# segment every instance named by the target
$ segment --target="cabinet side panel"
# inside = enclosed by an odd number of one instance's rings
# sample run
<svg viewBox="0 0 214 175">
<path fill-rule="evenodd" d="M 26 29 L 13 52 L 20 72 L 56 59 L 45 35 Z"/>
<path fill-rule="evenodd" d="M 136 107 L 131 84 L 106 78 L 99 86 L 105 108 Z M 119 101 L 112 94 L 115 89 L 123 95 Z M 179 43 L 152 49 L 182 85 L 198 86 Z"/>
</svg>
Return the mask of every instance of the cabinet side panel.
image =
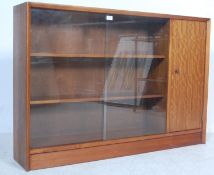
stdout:
<svg viewBox="0 0 214 175">
<path fill-rule="evenodd" d="M 211 21 L 209 21 L 211 20 L 207 21 L 206 28 L 206 50 L 205 67 L 205 72 L 204 89 L 204 93 L 203 110 L 203 118 L 202 135 L 202 143 L 206 143 L 206 131 L 207 115 L 207 110 L 208 94 L 208 86 L 209 72 L 209 68 L 210 46 L 210 33 Z"/>
<path fill-rule="evenodd" d="M 193 21 L 177 20 L 171 20 L 170 49 L 169 89 L 168 93 L 168 113 L 169 119 L 168 130 L 169 132 L 201 128 L 202 126 L 203 99 L 204 79 L 204 75 L 206 43 L 206 22 Z"/>
<path fill-rule="evenodd" d="M 14 130 L 14 159 L 22 166 L 26 169 L 28 169 L 28 157 L 27 152 L 28 148 L 27 141 L 28 140 L 27 135 L 27 100 L 26 102 L 27 94 L 27 75 L 26 71 L 27 65 L 27 3 L 25 3 L 14 7 L 14 26 L 13 33 L 14 31 L 13 48 L 13 108 L 14 126 L 13 124 Z"/>
</svg>

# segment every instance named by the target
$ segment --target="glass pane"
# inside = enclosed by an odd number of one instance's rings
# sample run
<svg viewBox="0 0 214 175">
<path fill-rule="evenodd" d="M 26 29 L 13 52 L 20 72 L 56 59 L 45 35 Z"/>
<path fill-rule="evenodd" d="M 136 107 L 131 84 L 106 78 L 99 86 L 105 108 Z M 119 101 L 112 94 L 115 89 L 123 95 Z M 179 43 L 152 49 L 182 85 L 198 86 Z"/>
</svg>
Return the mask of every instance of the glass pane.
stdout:
<svg viewBox="0 0 214 175">
<path fill-rule="evenodd" d="M 77 103 L 69 103 L 53 104 L 49 104 L 33 105 L 31 108 L 31 146 L 35 148 L 36 147 L 45 147 L 49 146 L 67 144 L 76 143 L 80 143 L 88 141 L 96 141 L 102 139 L 103 118 L 102 120 L 103 109 L 103 105 L 99 103 L 91 102 L 79 102 Z"/>
<path fill-rule="evenodd" d="M 166 122 L 166 98 L 167 76 L 168 34 L 168 21 L 161 19 L 134 17 L 130 17 L 119 15 L 109 15 L 101 14 L 39 9 L 32 9 L 31 32 L 31 140 L 31 147 L 33 148 L 102 140 L 132 137 L 165 132 Z"/>
<path fill-rule="evenodd" d="M 104 55 L 105 33 L 105 15 L 103 14 L 87 13 L 67 11 L 50 10 L 36 9 L 32 9 L 31 36 L 32 40 L 31 45 L 31 53 L 67 54 L 82 54 L 80 55 L 89 54 L 91 55 L 96 54 Z"/>
<path fill-rule="evenodd" d="M 105 75 L 105 93 L 104 120 L 106 123 L 105 139 L 113 139 L 161 133 L 165 132 L 166 122 L 166 102 L 167 72 L 168 35 L 168 25 L 167 20 L 159 19 L 119 15 L 113 15 L 111 20 L 108 21 L 106 35 L 106 58 L 112 57 L 106 64 Z"/>
<path fill-rule="evenodd" d="M 104 76 L 104 59 L 97 59 L 104 57 L 105 15 L 90 13 L 83 13 L 67 11 L 32 9 L 31 50 L 31 138 L 31 148 L 77 143 L 99 140 L 103 140 L 103 103 L 101 103 L 103 98 Z"/>
</svg>

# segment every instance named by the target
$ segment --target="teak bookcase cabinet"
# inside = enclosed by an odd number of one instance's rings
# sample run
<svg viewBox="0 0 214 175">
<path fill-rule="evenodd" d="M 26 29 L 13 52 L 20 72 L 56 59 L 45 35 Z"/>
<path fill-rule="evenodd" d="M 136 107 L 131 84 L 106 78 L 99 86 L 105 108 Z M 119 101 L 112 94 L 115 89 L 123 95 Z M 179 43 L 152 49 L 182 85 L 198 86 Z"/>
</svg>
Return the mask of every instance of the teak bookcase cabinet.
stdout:
<svg viewBox="0 0 214 175">
<path fill-rule="evenodd" d="M 14 7 L 14 159 L 27 170 L 51 167 L 147 152 L 201 143 L 205 143 L 206 127 L 206 117 L 209 50 L 210 20 L 205 18 L 190 17 L 116 10 L 80 7 L 27 2 Z"/>
</svg>

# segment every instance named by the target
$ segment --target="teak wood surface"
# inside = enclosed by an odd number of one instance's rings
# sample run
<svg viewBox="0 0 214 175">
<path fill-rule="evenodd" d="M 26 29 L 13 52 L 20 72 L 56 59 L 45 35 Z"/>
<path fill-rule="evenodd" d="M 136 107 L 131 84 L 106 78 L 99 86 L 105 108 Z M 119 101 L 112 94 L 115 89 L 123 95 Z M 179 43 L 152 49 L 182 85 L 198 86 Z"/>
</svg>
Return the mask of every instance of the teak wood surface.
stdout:
<svg viewBox="0 0 214 175">
<path fill-rule="evenodd" d="M 204 18 L 182 16 L 139 12 L 119 10 L 60 5 L 28 2 L 14 7 L 14 159 L 23 167 L 27 170 L 37 169 L 96 160 L 141 153 L 202 143 L 205 143 L 206 135 L 206 114 L 208 90 L 209 45 L 210 29 L 210 19 Z M 156 50 L 155 57 L 163 59 L 168 63 L 168 72 L 167 103 L 167 132 L 163 134 L 112 140 L 79 144 L 62 145 L 58 146 L 35 148 L 31 148 L 30 137 L 30 110 L 32 105 L 47 103 L 56 103 L 67 102 L 66 100 L 58 101 L 31 101 L 30 65 L 31 57 L 57 57 L 55 58 L 78 56 L 73 54 L 34 52 L 35 47 L 31 45 L 31 9 L 45 9 L 75 11 L 105 14 L 115 14 L 145 17 L 170 20 L 165 28 L 169 28 L 169 41 L 163 41 L 162 46 L 166 45 L 170 48 L 164 48 L 160 45 Z M 102 53 L 79 55 L 79 57 L 83 57 L 102 58 L 107 57 Z M 97 28 L 99 37 L 103 34 L 102 28 Z M 166 55 L 162 55 L 157 51 L 165 49 Z M 94 35 L 93 30 L 89 29 L 89 35 Z M 155 55 L 145 55 L 144 57 L 150 58 Z M 111 56 L 112 47 L 107 55 Z M 191 49 L 198 51 L 196 53 L 190 52 Z M 159 73 L 156 71 L 154 75 Z M 191 93 L 191 97 L 187 96 Z"/>
<path fill-rule="evenodd" d="M 199 128 L 201 128 L 202 124 L 203 99 L 204 83 L 204 67 L 205 63 L 206 37 L 206 22 L 196 21 L 172 20 L 171 23 L 170 50 L 170 67 L 169 78 L 170 80 L 168 85 L 170 90 L 168 101 L 169 105 L 168 111 L 169 119 L 169 132 L 185 130 Z"/>
<path fill-rule="evenodd" d="M 205 57 L 204 74 L 204 85 L 203 94 L 204 92 L 203 101 L 203 108 L 202 125 L 202 143 L 206 143 L 206 132 L 207 116 L 207 110 L 208 94 L 208 87 L 209 71 L 209 67 L 210 51 L 210 32 L 211 24 L 211 20 L 208 20 L 206 24 L 206 53 Z"/>
<path fill-rule="evenodd" d="M 14 68 L 13 75 L 14 82 L 13 84 L 14 100 L 13 104 L 14 114 L 14 130 L 13 128 L 14 136 L 14 159 L 18 162 L 27 170 L 29 170 L 30 164 L 30 143 L 29 132 L 30 124 L 29 120 L 30 116 L 30 93 L 29 95 L 30 88 L 29 84 L 30 78 L 29 80 L 30 70 L 29 72 L 30 46 L 30 3 L 25 3 L 14 7 L 14 47 L 14 55 L 13 70 Z"/>
<path fill-rule="evenodd" d="M 35 154 L 31 155 L 31 165 L 30 169 L 34 169 L 45 168 L 64 165 L 67 164 L 71 164 L 97 160 L 110 158 L 134 154 L 144 153 L 154 151 L 179 147 L 184 146 L 192 145 L 201 143 L 201 133 L 197 131 L 197 133 L 177 135 L 178 136 L 166 136 L 161 138 L 157 138 L 145 140 L 130 142 L 120 143 L 108 145 L 98 146 L 72 150 L 52 152 L 40 154 Z"/>
<path fill-rule="evenodd" d="M 63 58 L 93 58 L 97 59 L 114 58 L 120 58 L 124 59 L 131 58 L 146 59 L 144 58 L 151 59 L 155 58 L 162 59 L 166 57 L 163 55 L 135 55 L 127 56 L 129 55 L 122 56 L 118 56 L 102 54 L 67 54 L 51 53 L 32 53 L 31 56 L 34 57 L 38 57 L 38 59 L 42 57 L 45 57 L 60 58 L 58 59 Z"/>
<path fill-rule="evenodd" d="M 206 21 L 210 19 L 208 18 L 195 17 L 187 16 L 176 15 L 166 14 L 150 13 L 146 12 L 130 11 L 124 10 L 106 9 L 102 8 L 84 7 L 79 6 L 63 5 L 52 4 L 44 3 L 31 3 L 31 7 L 34 8 L 46 9 L 61 10 L 75 11 L 86 12 L 98 13 L 113 14 L 117 14 L 135 16 L 152 17 L 159 18 L 163 18 L 178 19 L 187 20 Z"/>
</svg>

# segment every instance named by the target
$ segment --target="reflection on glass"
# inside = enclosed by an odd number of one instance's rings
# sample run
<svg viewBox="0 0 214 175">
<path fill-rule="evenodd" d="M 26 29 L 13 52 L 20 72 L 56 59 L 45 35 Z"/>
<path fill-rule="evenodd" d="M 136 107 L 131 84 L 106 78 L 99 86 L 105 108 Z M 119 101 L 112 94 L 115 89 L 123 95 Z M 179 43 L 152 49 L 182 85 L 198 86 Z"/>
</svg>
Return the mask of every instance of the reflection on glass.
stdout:
<svg viewBox="0 0 214 175">
<path fill-rule="evenodd" d="M 165 132 L 166 122 L 166 102 L 167 72 L 168 34 L 168 21 L 164 19 L 160 19 L 136 17 L 130 17 L 122 15 L 114 15 L 111 21 L 106 21 L 106 14 L 101 14 L 35 9 L 32 11 L 31 68 L 31 147 L 41 147 L 66 144 L 81 143 L 92 141 L 132 137 L 153 134 L 157 134 Z"/>
<path fill-rule="evenodd" d="M 109 59 L 105 67 L 105 89 L 104 93 L 105 99 L 104 107 L 105 135 L 104 139 L 112 139 L 132 137 L 165 132 L 166 122 L 166 86 L 167 64 L 168 34 L 167 21 L 165 20 L 150 19 L 120 15 L 114 15 L 114 20 L 107 23 L 106 37 L 106 50 L 107 56 L 112 55 L 113 59 Z"/>
</svg>

